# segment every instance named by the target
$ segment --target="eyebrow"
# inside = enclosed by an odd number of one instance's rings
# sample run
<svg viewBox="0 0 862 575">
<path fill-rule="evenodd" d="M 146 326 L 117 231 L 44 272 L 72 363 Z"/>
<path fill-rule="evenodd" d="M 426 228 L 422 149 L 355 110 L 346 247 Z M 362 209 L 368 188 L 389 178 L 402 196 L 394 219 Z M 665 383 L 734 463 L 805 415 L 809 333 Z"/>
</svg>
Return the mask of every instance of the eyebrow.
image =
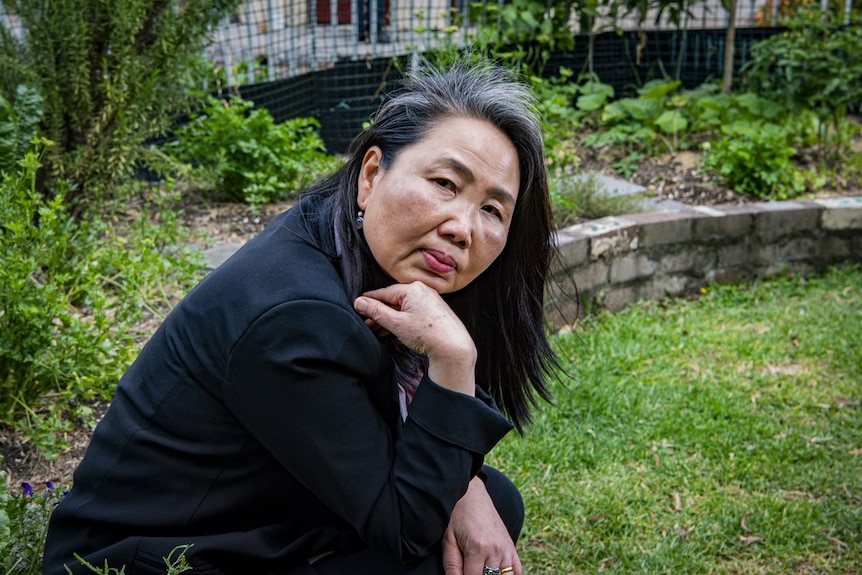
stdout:
<svg viewBox="0 0 862 575">
<path fill-rule="evenodd" d="M 461 174 L 466 179 L 471 182 L 475 182 L 475 178 L 474 174 L 470 168 L 462 162 L 454 158 L 448 157 L 441 158 L 442 163 L 450 167 Z M 488 191 L 493 195 L 502 201 L 515 206 L 516 201 L 513 195 L 505 189 L 497 187 L 493 187 Z"/>
</svg>

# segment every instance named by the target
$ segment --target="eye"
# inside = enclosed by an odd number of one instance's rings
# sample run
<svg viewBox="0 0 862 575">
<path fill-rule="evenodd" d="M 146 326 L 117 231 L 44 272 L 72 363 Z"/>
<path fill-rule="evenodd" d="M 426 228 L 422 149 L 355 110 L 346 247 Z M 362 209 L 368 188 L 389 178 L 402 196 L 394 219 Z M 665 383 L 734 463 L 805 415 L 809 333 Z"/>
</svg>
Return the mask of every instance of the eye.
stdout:
<svg viewBox="0 0 862 575">
<path fill-rule="evenodd" d="M 433 178 L 434 183 L 441 187 L 445 188 L 454 192 L 456 188 L 455 184 L 452 181 L 445 178 Z"/>
<path fill-rule="evenodd" d="M 493 215 L 502 221 L 503 219 L 503 213 L 496 207 L 492 205 L 484 205 L 481 209 Z"/>
</svg>

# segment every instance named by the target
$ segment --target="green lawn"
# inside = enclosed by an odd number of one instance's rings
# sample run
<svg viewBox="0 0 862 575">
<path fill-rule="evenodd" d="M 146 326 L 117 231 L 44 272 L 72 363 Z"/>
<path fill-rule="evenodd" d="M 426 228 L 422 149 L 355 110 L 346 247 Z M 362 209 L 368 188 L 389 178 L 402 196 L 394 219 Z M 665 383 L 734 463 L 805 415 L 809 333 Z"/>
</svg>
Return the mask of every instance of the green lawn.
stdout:
<svg viewBox="0 0 862 575">
<path fill-rule="evenodd" d="M 618 573 L 861 573 L 862 565 L 862 267 L 853 267 L 806 279 L 781 278 L 742 286 L 713 286 L 700 299 L 643 303 L 620 313 L 587 319 L 558 343 L 571 379 L 555 387 L 556 402 L 541 412 L 523 438 L 511 435 L 494 451 L 488 462 L 504 470 L 523 491 L 528 518 L 520 544 L 526 574 Z"/>
</svg>

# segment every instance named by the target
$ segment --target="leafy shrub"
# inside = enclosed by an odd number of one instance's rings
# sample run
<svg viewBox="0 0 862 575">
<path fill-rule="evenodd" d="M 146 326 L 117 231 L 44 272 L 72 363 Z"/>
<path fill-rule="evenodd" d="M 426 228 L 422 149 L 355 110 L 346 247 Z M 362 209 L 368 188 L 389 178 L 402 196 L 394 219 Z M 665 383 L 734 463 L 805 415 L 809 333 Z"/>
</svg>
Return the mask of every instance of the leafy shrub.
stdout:
<svg viewBox="0 0 862 575">
<path fill-rule="evenodd" d="M 613 86 L 601 83 L 596 76 L 581 75 L 577 81 L 572 80 L 573 72 L 565 67 L 560 67 L 558 76 L 549 78 L 534 76 L 529 77 L 532 90 L 536 98 L 536 106 L 543 123 L 544 140 L 549 171 L 552 177 L 561 178 L 572 176 L 579 164 L 574 139 L 582 127 L 589 126 L 595 127 L 602 108 L 614 93 Z"/>
<path fill-rule="evenodd" d="M 548 1 L 526 0 L 512 0 L 505 3 L 487 2 L 474 2 L 470 4 L 469 22 L 480 23 L 480 31 L 472 42 L 495 57 L 511 62 L 513 57 L 527 68 L 539 74 L 553 51 L 574 49 L 574 36 L 571 25 L 571 15 L 575 5 L 569 0 L 552 0 Z"/>
<path fill-rule="evenodd" d="M 0 375 L 0 415 L 6 421 L 12 420 L 48 390 L 61 391 L 75 381 L 96 379 L 116 351 L 107 334 L 110 319 L 105 315 L 105 301 L 93 300 L 97 293 L 96 274 L 88 274 L 89 262 L 82 259 L 84 253 L 75 253 L 76 242 L 87 241 L 79 235 L 81 231 L 68 213 L 64 189 L 58 189 L 51 200 L 46 199 L 35 189 L 35 173 L 39 166 L 39 158 L 31 151 L 22 162 L 23 171 L 5 179 L 0 188 L 0 210 L 4 215 L 0 248 Z M 92 310 L 92 316 L 82 312 L 85 308 Z"/>
<path fill-rule="evenodd" d="M 651 156 L 691 148 L 698 138 L 733 122 L 766 120 L 773 121 L 783 112 L 783 108 L 768 100 L 751 93 L 731 94 L 721 94 L 719 85 L 709 81 L 692 90 L 682 90 L 680 80 L 655 80 L 639 88 L 637 97 L 620 98 L 602 105 L 601 114 L 601 130 L 585 138 L 585 144 L 597 147 L 610 146 L 622 146 L 627 153 L 641 152 Z"/>
<path fill-rule="evenodd" d="M 240 0 L 184 0 L 177 9 L 177 2 L 158 0 L 125 0 L 121 3 L 98 0 L 2 0 L 6 9 L 18 15 L 23 38 L 5 29 L 0 34 L 0 92 L 8 98 L 18 84 L 34 85 L 45 100 L 41 134 L 57 143 L 45 158 L 47 190 L 53 191 L 54 183 L 62 179 L 72 182 L 66 195 L 69 203 L 93 203 L 114 197 L 122 188 L 116 185 L 132 174 L 145 149 L 143 142 L 166 131 L 176 114 L 188 110 L 197 97 L 188 89 L 197 83 L 196 73 L 210 30 L 239 4 Z"/>
<path fill-rule="evenodd" d="M 200 176 L 210 181 L 212 188 L 209 193 L 213 199 L 227 201 L 242 201 L 254 206 L 285 199 L 302 189 L 306 184 L 337 167 L 339 161 L 325 153 L 325 145 L 317 130 L 319 124 L 314 118 L 293 118 L 281 124 L 275 123 L 270 113 L 264 108 L 253 109 L 253 103 L 237 97 L 224 100 L 210 98 L 204 111 L 178 130 L 178 140 L 166 147 L 167 152 L 182 161 L 194 163 Z"/>
<path fill-rule="evenodd" d="M 809 7 L 797 17 L 786 20 L 789 30 L 753 44 L 750 59 L 742 70 L 749 89 L 760 95 L 785 105 L 797 113 L 810 110 L 817 116 L 820 125 L 818 131 L 820 143 L 826 151 L 823 159 L 841 159 L 852 134 L 852 124 L 848 123 L 848 108 L 862 104 L 862 28 L 858 25 L 844 26 L 833 21 L 821 9 Z"/>
<path fill-rule="evenodd" d="M 797 150 L 788 143 L 790 136 L 789 130 L 776 124 L 766 123 L 737 122 L 723 129 L 722 135 L 717 141 L 706 146 L 704 164 L 708 169 L 722 178 L 729 186 L 738 191 L 778 200 L 790 198 L 802 194 L 813 181 L 811 176 L 796 167 L 793 160 Z"/>
<path fill-rule="evenodd" d="M 5 558 L 6 556 L 6 549 L 10 546 L 12 533 L 7 508 L 9 497 L 7 485 L 7 477 L 6 472 L 0 469 L 0 567 L 5 568 L 2 570 L 7 571 Z M 3 458 L 0 454 L 0 466 L 3 462 Z"/>
<path fill-rule="evenodd" d="M 676 92 L 682 82 L 658 80 L 649 82 L 638 90 L 638 97 L 620 98 L 609 103 L 603 107 L 601 122 L 607 129 L 585 139 L 585 144 L 599 147 L 610 145 L 625 145 L 630 153 L 636 147 L 651 155 L 657 154 L 661 151 L 673 152 L 685 146 L 685 141 L 681 141 L 681 135 L 687 131 L 690 122 L 681 110 L 687 103 L 687 99 Z"/>
<path fill-rule="evenodd" d="M 115 224 L 92 218 L 77 219 L 71 214 L 66 188 L 58 186 L 50 200 L 36 190 L 36 173 L 40 166 L 41 151 L 30 151 L 21 162 L 21 168 L 0 182 L 0 213 L 4 214 L 0 231 L 0 421 L 29 431 L 37 447 L 47 456 L 54 455 L 63 444 L 57 432 L 69 427 L 71 405 L 78 405 L 72 416 L 87 418 L 87 408 L 79 402 L 101 396 L 109 398 L 117 379 L 135 354 L 135 335 L 130 328 L 161 299 L 171 281 L 190 283 L 196 269 L 188 256 L 153 238 L 173 236 L 169 224 L 155 230 L 144 211 L 125 236 L 118 233 Z M 162 214 L 169 222 L 170 210 L 163 210 Z"/>
<path fill-rule="evenodd" d="M 16 162 L 25 155 L 30 146 L 31 141 L 38 133 L 38 127 L 42 113 L 42 97 L 35 88 L 24 85 L 18 85 L 15 90 L 15 97 L 11 101 L 0 95 L 0 174 L 16 169 Z"/>
</svg>

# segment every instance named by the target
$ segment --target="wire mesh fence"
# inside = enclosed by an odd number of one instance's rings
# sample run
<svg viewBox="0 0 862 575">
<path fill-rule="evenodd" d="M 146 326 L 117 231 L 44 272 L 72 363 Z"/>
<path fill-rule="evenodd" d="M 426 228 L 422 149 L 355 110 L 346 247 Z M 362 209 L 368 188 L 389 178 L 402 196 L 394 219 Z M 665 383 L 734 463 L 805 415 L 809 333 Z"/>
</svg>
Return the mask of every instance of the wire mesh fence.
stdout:
<svg viewBox="0 0 862 575">
<path fill-rule="evenodd" d="M 459 0 L 249 0 L 219 26 L 205 55 L 220 72 L 222 87 L 232 86 L 244 96 L 269 109 L 277 119 L 304 114 L 319 118 L 324 138 L 331 151 L 342 152 L 377 108 L 386 92 L 398 82 L 401 69 L 417 56 L 435 47 L 468 45 L 482 26 L 503 24 L 486 20 L 485 5 Z M 691 87 L 722 75 L 725 33 L 730 17 L 721 0 L 699 0 L 675 23 L 668 12 L 643 14 L 635 11 L 618 18 L 599 18 L 594 21 L 591 56 L 588 52 L 587 30 L 580 29 L 576 13 L 569 23 L 575 37 L 575 49 L 553 54 L 545 69 L 553 72 L 563 65 L 582 73 L 589 59 L 591 70 L 621 93 L 652 78 L 672 76 Z M 774 33 L 782 17 L 799 8 L 799 0 L 741 0 L 737 1 L 734 68 L 742 67 L 754 43 Z M 821 8 L 830 9 L 835 19 L 849 21 L 854 7 L 853 0 L 820 0 Z"/>
<path fill-rule="evenodd" d="M 239 7 L 234 14 L 217 28 L 205 56 L 220 70 L 225 86 L 277 80 L 333 67 L 339 61 L 361 61 L 419 53 L 444 45 L 466 45 L 485 22 L 480 15 L 488 13 L 463 0 L 250 0 Z M 668 11 L 659 16 L 655 9 L 646 15 L 635 11 L 617 19 L 598 18 L 592 31 L 630 32 L 715 30 L 727 28 L 730 16 L 720 0 L 702 0 L 694 4 L 678 25 L 672 21 Z M 784 8 L 779 0 L 738 0 L 736 12 L 736 26 L 741 29 L 775 27 Z M 844 5 L 831 7 L 849 23 L 854 0 L 831 0 Z M 574 34 L 583 34 L 577 19 L 573 14 L 571 25 Z M 830 0 L 822 0 L 822 6 L 827 7 Z"/>
<path fill-rule="evenodd" d="M 321 122 L 323 135 L 331 151 L 341 152 L 377 108 L 387 92 L 396 86 L 402 69 L 424 52 L 439 47 L 468 45 L 484 25 L 503 26 L 502 22 L 488 22 L 488 15 L 501 13 L 488 8 L 493 4 L 500 8 L 512 0 L 488 0 L 478 3 L 467 0 L 248 0 L 217 26 L 202 56 L 212 63 L 214 73 L 205 87 L 214 91 L 230 90 L 260 106 L 266 107 L 278 121 L 297 116 L 314 116 Z M 574 49 L 553 53 L 545 69 L 552 74 L 564 65 L 579 73 L 585 71 L 587 63 L 603 82 L 611 84 L 621 93 L 652 78 L 674 76 L 690 87 L 723 75 L 725 34 L 731 16 L 720 0 L 689 0 L 689 9 L 675 23 L 669 11 L 642 13 L 637 11 L 594 19 L 591 31 L 581 29 L 575 13 L 569 23 L 575 37 Z M 737 70 L 746 61 L 754 43 L 776 32 L 782 18 L 808 2 L 829 10 L 834 20 L 850 23 L 852 13 L 862 11 L 859 1 L 855 0 L 811 0 L 738 0 L 735 15 L 736 28 L 734 66 Z M 0 3 L 0 25 L 19 34 L 15 15 L 6 12 Z"/>
</svg>

